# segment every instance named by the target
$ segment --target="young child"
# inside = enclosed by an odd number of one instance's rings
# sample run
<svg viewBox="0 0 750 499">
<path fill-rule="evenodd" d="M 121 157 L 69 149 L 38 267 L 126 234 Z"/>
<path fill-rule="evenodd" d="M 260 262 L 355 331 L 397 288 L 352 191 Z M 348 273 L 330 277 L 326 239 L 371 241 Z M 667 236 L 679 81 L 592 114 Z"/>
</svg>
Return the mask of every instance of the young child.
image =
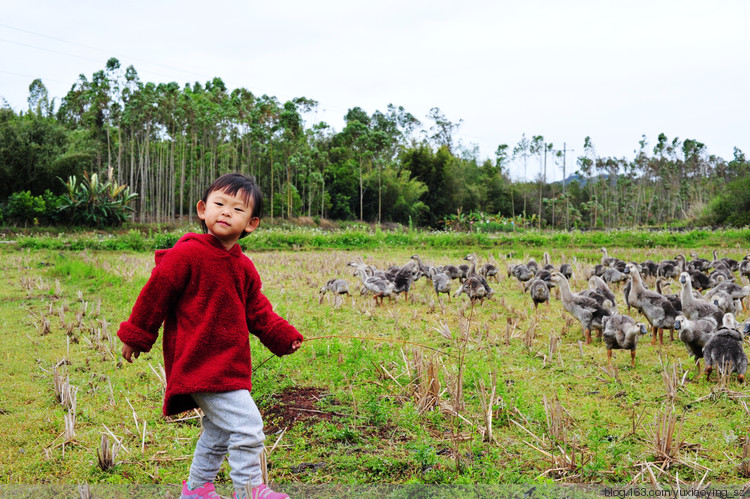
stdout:
<svg viewBox="0 0 750 499">
<path fill-rule="evenodd" d="M 149 280 L 138 296 L 129 319 L 121 324 L 118 334 L 123 343 L 122 355 L 129 362 L 151 349 L 157 338 L 160 327 L 164 322 L 163 351 L 167 383 L 163 413 L 168 416 L 199 407 L 203 410 L 203 431 L 197 443 L 188 481 L 183 482 L 181 499 L 218 498 L 213 482 L 226 454 L 230 466 L 235 498 L 283 499 L 289 496 L 273 491 L 262 483 L 260 461 L 264 436 L 261 416 L 251 396 L 251 359 L 249 332 L 255 334 L 266 347 L 279 356 L 293 353 L 300 347 L 303 337 L 295 328 L 274 312 L 270 303 L 261 291 L 261 280 L 253 263 L 243 253 L 237 241 L 257 229 L 262 209 L 262 195 L 254 180 L 238 173 L 231 173 L 220 176 L 207 190 L 197 209 L 205 234 L 185 234 L 172 249 L 156 251 L 156 265 Z M 251 497 L 246 494 L 246 483 L 252 485 Z"/>
</svg>

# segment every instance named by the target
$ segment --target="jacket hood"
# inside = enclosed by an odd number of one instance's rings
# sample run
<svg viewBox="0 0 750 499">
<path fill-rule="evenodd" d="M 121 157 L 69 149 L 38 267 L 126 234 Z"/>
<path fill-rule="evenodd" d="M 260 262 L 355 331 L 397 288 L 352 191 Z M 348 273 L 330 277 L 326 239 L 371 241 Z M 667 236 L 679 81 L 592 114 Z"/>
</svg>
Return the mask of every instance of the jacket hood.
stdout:
<svg viewBox="0 0 750 499">
<path fill-rule="evenodd" d="M 185 233 L 175 244 L 173 248 L 167 249 L 160 249 L 155 252 L 155 263 L 157 266 L 166 254 L 173 249 L 185 244 L 196 244 L 205 247 L 205 251 L 218 251 L 223 254 L 236 257 L 242 254 L 242 250 L 239 244 L 235 244 L 230 250 L 226 250 L 220 241 L 216 237 L 209 233 L 202 234 L 190 233 Z"/>
</svg>

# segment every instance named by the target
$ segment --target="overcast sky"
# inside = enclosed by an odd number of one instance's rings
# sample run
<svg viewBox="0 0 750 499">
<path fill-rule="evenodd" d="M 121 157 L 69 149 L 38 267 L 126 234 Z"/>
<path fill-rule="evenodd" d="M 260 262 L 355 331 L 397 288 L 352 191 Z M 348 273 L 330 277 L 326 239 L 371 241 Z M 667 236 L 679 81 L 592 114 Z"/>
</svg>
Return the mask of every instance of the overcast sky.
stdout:
<svg viewBox="0 0 750 499">
<path fill-rule="evenodd" d="M 347 109 L 360 105 L 369 115 L 392 104 L 403 107 L 429 126 L 428 111 L 437 106 L 451 122 L 463 121 L 456 138 L 466 146 L 477 144 L 482 158 L 492 158 L 499 143 L 513 147 L 523 136 L 542 135 L 557 148 L 568 147 L 567 173 L 573 172 L 585 138 L 590 135 L 598 155 L 632 158 L 644 133 L 652 147 L 661 131 L 669 137 L 690 138 L 706 143 L 708 152 L 730 160 L 735 146 L 750 154 L 750 1 L 605 1 L 562 0 L 474 1 L 345 0 L 147 1 L 113 2 L 105 1 L 0 0 L 0 94 L 15 111 L 27 110 L 28 84 L 40 77 L 58 103 L 82 73 L 89 78 L 112 56 L 136 68 L 142 81 L 187 83 L 221 77 L 230 89 L 242 87 L 283 100 L 301 96 L 319 101 L 317 120 L 324 120 L 340 131 Z M 538 163 L 529 162 L 528 178 L 538 173 Z M 523 177 L 523 166 L 513 165 L 512 177 Z M 547 176 L 549 180 L 562 178 L 559 170 Z"/>
</svg>

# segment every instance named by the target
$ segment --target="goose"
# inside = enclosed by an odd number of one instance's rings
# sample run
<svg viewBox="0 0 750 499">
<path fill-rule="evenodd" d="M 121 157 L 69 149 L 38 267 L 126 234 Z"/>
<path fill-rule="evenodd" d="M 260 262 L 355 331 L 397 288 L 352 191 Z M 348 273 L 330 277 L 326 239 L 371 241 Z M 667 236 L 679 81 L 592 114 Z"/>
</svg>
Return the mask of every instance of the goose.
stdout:
<svg viewBox="0 0 750 499">
<path fill-rule="evenodd" d="M 603 330 L 602 335 L 603 341 L 607 349 L 608 364 L 611 366 L 612 350 L 617 349 L 631 350 L 631 366 L 635 368 L 636 348 L 639 337 L 647 333 L 647 329 L 645 323 L 637 322 L 630 317 L 625 315 L 611 315 L 602 318 Z"/>
<path fill-rule="evenodd" d="M 604 246 L 600 250 L 602 253 L 601 262 L 600 262 L 602 266 L 608 267 L 615 263 L 618 259 L 614 257 L 609 257 L 607 250 Z"/>
<path fill-rule="evenodd" d="M 467 278 L 461 285 L 454 295 L 454 298 L 459 296 L 460 294 L 465 293 L 469 298 L 473 305 L 478 299 L 483 304 L 484 299 L 488 297 L 487 289 L 486 288 L 478 275 L 474 275 Z"/>
<path fill-rule="evenodd" d="M 499 271 L 498 267 L 492 263 L 486 262 L 480 268 L 478 272 L 481 275 L 486 279 L 494 278 L 495 281 L 499 283 L 498 275 Z"/>
<path fill-rule="evenodd" d="M 325 293 L 329 290 L 337 299 L 344 294 L 349 295 L 349 289 L 348 282 L 343 279 L 330 279 L 320 290 L 320 298 L 319 303 L 322 303 Z"/>
<path fill-rule="evenodd" d="M 412 260 L 399 269 L 399 270 L 395 275 L 393 281 L 394 286 L 393 290 L 393 294 L 399 294 L 404 293 L 405 300 L 408 300 L 408 294 L 415 279 L 415 274 L 418 270 L 417 262 Z"/>
<path fill-rule="evenodd" d="M 742 303 L 750 294 L 750 286 L 742 286 L 730 281 L 722 281 L 705 293 L 705 299 L 711 299 L 714 294 L 720 291 L 723 291 L 730 295 L 734 300 L 738 300 Z"/>
<path fill-rule="evenodd" d="M 630 291 L 632 287 L 632 279 L 629 279 L 625 284 L 623 288 L 623 293 L 625 305 L 626 305 L 628 312 L 630 312 L 631 304 L 630 306 L 629 297 Z M 645 289 L 648 289 L 645 284 L 644 282 L 643 284 L 642 284 Z"/>
<path fill-rule="evenodd" d="M 457 269 L 458 268 L 460 273 L 458 278 L 461 283 L 462 281 L 462 283 L 469 277 L 469 273 L 471 269 L 470 265 L 466 264 L 461 264 L 457 265 Z"/>
<path fill-rule="evenodd" d="M 603 279 L 597 276 L 591 276 L 588 282 L 590 290 L 595 290 L 602 294 L 605 298 L 611 302 L 612 306 L 616 308 L 616 300 L 614 294 Z"/>
<path fill-rule="evenodd" d="M 710 380 L 710 375 L 715 366 L 721 375 L 728 374 L 734 372 L 738 373 L 738 380 L 744 383 L 744 377 L 747 367 L 747 357 L 743 348 L 743 332 L 746 336 L 750 331 L 750 325 L 746 325 L 742 334 L 734 329 L 724 326 L 718 329 L 707 342 L 703 349 L 706 367 L 705 371 L 706 375 L 706 381 Z"/>
<path fill-rule="evenodd" d="M 551 262 L 551 260 L 550 256 L 548 252 L 544 252 L 543 256 L 544 264 L 542 267 L 543 270 L 554 271 L 556 270 L 554 266 Z"/>
<path fill-rule="evenodd" d="M 697 253 L 691 251 L 690 255 L 692 259 L 689 264 L 694 270 L 705 272 L 709 270 L 711 262 L 706 259 L 698 257 Z"/>
<path fill-rule="evenodd" d="M 694 358 L 699 372 L 700 372 L 700 359 L 704 357 L 703 350 L 707 342 L 716 330 L 717 326 L 713 320 L 707 319 L 700 319 L 692 321 L 680 313 L 675 320 L 675 328 L 678 332 L 679 338 L 685 345 L 689 355 Z"/>
<path fill-rule="evenodd" d="M 710 299 L 710 303 L 712 303 L 723 313 L 728 313 L 737 314 L 737 309 L 736 302 L 726 291 L 718 290 L 712 295 Z"/>
<path fill-rule="evenodd" d="M 594 299 L 599 306 L 611 312 L 616 312 L 616 307 L 610 299 L 606 297 L 600 289 L 585 289 L 578 292 L 579 295 Z"/>
<path fill-rule="evenodd" d="M 526 267 L 530 269 L 531 271 L 535 273 L 539 271 L 539 266 L 535 259 L 530 257 L 526 264 Z"/>
<path fill-rule="evenodd" d="M 612 267 L 605 270 L 601 276 L 604 281 L 610 283 L 614 283 L 621 282 L 627 280 L 627 276 L 625 273 L 621 272 L 615 268 Z"/>
<path fill-rule="evenodd" d="M 573 266 L 569 263 L 562 263 L 559 270 L 569 281 L 572 277 L 573 275 Z"/>
<path fill-rule="evenodd" d="M 679 276 L 679 281 L 682 286 L 680 297 L 681 299 L 683 312 L 686 317 L 692 320 L 709 317 L 713 318 L 718 326 L 722 323 L 723 314 L 716 305 L 705 300 L 696 298 L 692 293 L 692 282 L 688 273 L 684 272 Z"/>
<path fill-rule="evenodd" d="M 678 294 L 665 292 L 664 287 L 668 287 L 671 286 L 671 281 L 669 281 L 663 277 L 658 277 L 655 284 L 655 290 L 660 294 L 666 297 L 670 302 L 677 312 L 682 312 L 682 305 L 681 300 Z"/>
<path fill-rule="evenodd" d="M 436 267 L 430 267 L 428 271 L 432 281 L 433 287 L 439 299 L 440 293 L 448 294 L 450 300 L 451 282 L 451 278 L 443 272 L 439 272 Z"/>
<path fill-rule="evenodd" d="M 534 279 L 539 279 L 545 282 L 548 287 L 551 288 L 555 286 L 550 279 L 553 272 L 555 272 L 555 269 L 549 270 L 542 268 L 534 275 Z"/>
<path fill-rule="evenodd" d="M 686 272 L 690 275 L 693 289 L 700 291 L 708 289 L 710 281 L 708 275 L 707 275 L 700 271 L 688 269 L 688 266 L 684 255 L 679 254 L 674 258 L 678 261 L 680 272 Z"/>
<path fill-rule="evenodd" d="M 394 282 L 397 274 L 402 270 L 402 268 L 398 266 L 392 265 L 383 273 L 385 273 L 385 277 L 392 282 Z"/>
<path fill-rule="evenodd" d="M 575 293 L 571 291 L 568 280 L 559 272 L 554 272 L 551 276 L 551 280 L 556 286 L 560 288 L 562 305 L 564 309 L 580 321 L 587 344 L 591 342 L 591 329 L 595 330 L 602 331 L 602 317 L 610 315 L 610 311 L 602 307 L 592 298 Z"/>
<path fill-rule="evenodd" d="M 734 277 L 727 267 L 722 264 L 716 269 L 712 271 L 709 275 L 709 288 L 712 288 L 716 286 L 720 283 L 726 281 L 730 282 L 734 282 Z"/>
<path fill-rule="evenodd" d="M 680 273 L 680 269 L 679 264 L 676 260 L 664 260 L 659 263 L 656 275 L 658 276 L 662 276 L 666 278 L 674 278 L 678 277 Z"/>
<path fill-rule="evenodd" d="M 467 277 L 476 277 L 482 284 L 485 288 L 486 292 L 486 297 L 489 298 L 494 294 L 494 290 L 490 287 L 485 277 L 480 274 L 476 273 L 476 256 L 472 254 L 465 256 L 464 259 L 472 263 L 471 264 L 467 273 Z"/>
<path fill-rule="evenodd" d="M 387 279 L 386 272 L 385 272 L 370 265 L 365 264 L 359 256 L 357 259 L 346 264 L 355 268 L 353 275 L 356 276 L 358 275 L 358 269 L 362 269 L 369 276 L 373 276 L 385 279 Z"/>
<path fill-rule="evenodd" d="M 627 298 L 629 305 L 641 311 L 646 317 L 653 329 L 652 345 L 656 344 L 657 336 L 658 331 L 659 344 L 663 344 L 663 329 L 667 328 L 670 329 L 670 338 L 674 340 L 674 321 L 677 313 L 667 298 L 656 292 L 645 288 L 639 273 L 635 264 L 629 263 L 626 267 L 626 273 L 631 274 L 631 288 Z"/>
<path fill-rule="evenodd" d="M 374 276 L 368 276 L 364 269 L 360 268 L 356 269 L 362 281 L 365 290 L 373 294 L 373 298 L 375 301 L 376 305 L 382 305 L 383 299 L 384 297 L 389 296 L 393 293 L 394 283 L 382 277 Z M 378 302 L 378 298 L 380 298 L 379 304 Z"/>
<path fill-rule="evenodd" d="M 653 277 L 657 275 L 658 269 L 658 264 L 651 260 L 646 260 L 641 262 L 638 269 L 642 277 Z"/>
<path fill-rule="evenodd" d="M 528 291 L 532 299 L 536 311 L 539 304 L 546 302 L 548 307 L 550 302 L 550 293 L 549 288 L 543 280 L 536 278 L 527 281 L 523 291 Z"/>
<path fill-rule="evenodd" d="M 511 265 L 508 269 L 508 276 L 512 275 L 521 283 L 521 287 L 523 288 L 523 284 L 528 281 L 534 276 L 534 272 L 527 266 L 523 264 L 517 265 Z"/>
<path fill-rule="evenodd" d="M 596 264 L 589 272 L 587 276 L 588 277 L 595 275 L 601 277 L 605 271 L 608 267 L 601 264 Z"/>
<path fill-rule="evenodd" d="M 411 259 L 416 261 L 418 266 L 419 272 L 422 275 L 429 277 L 429 271 L 431 267 L 424 264 L 419 256 L 420 255 L 415 254 L 410 257 Z"/>
<path fill-rule="evenodd" d="M 715 268 L 718 263 L 722 263 L 728 267 L 731 272 L 735 272 L 735 271 L 739 270 L 739 264 L 736 260 L 729 258 L 723 257 L 725 258 L 718 258 L 718 250 L 714 249 L 713 252 L 712 251 L 714 260 L 710 265 Z"/>
<path fill-rule="evenodd" d="M 740 275 L 750 279 L 750 255 L 746 255 L 740 263 L 739 261 L 738 268 Z"/>
</svg>

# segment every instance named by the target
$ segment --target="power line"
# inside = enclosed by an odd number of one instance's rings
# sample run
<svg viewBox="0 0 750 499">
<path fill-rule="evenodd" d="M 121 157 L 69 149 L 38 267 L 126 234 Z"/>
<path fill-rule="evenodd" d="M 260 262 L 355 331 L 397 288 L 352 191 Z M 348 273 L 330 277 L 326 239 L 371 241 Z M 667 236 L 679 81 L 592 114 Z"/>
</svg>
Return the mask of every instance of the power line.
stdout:
<svg viewBox="0 0 750 499">
<path fill-rule="evenodd" d="M 78 43 L 59 38 L 46 35 L 0 23 L 0 27 L 22 32 L 47 39 L 64 43 L 111 55 L 114 51 L 109 50 Z M 126 55 L 121 55 L 121 57 L 137 61 L 172 70 L 191 74 L 207 78 L 208 76 L 204 74 L 192 71 L 174 67 L 139 58 Z M 27 46 L 41 50 L 45 50 L 75 57 L 77 57 L 96 62 L 100 61 L 63 52 L 59 52 L 29 45 Z M 13 42 L 6 40 L 1 40 L 21 45 L 25 45 L 18 42 Z"/>
</svg>

